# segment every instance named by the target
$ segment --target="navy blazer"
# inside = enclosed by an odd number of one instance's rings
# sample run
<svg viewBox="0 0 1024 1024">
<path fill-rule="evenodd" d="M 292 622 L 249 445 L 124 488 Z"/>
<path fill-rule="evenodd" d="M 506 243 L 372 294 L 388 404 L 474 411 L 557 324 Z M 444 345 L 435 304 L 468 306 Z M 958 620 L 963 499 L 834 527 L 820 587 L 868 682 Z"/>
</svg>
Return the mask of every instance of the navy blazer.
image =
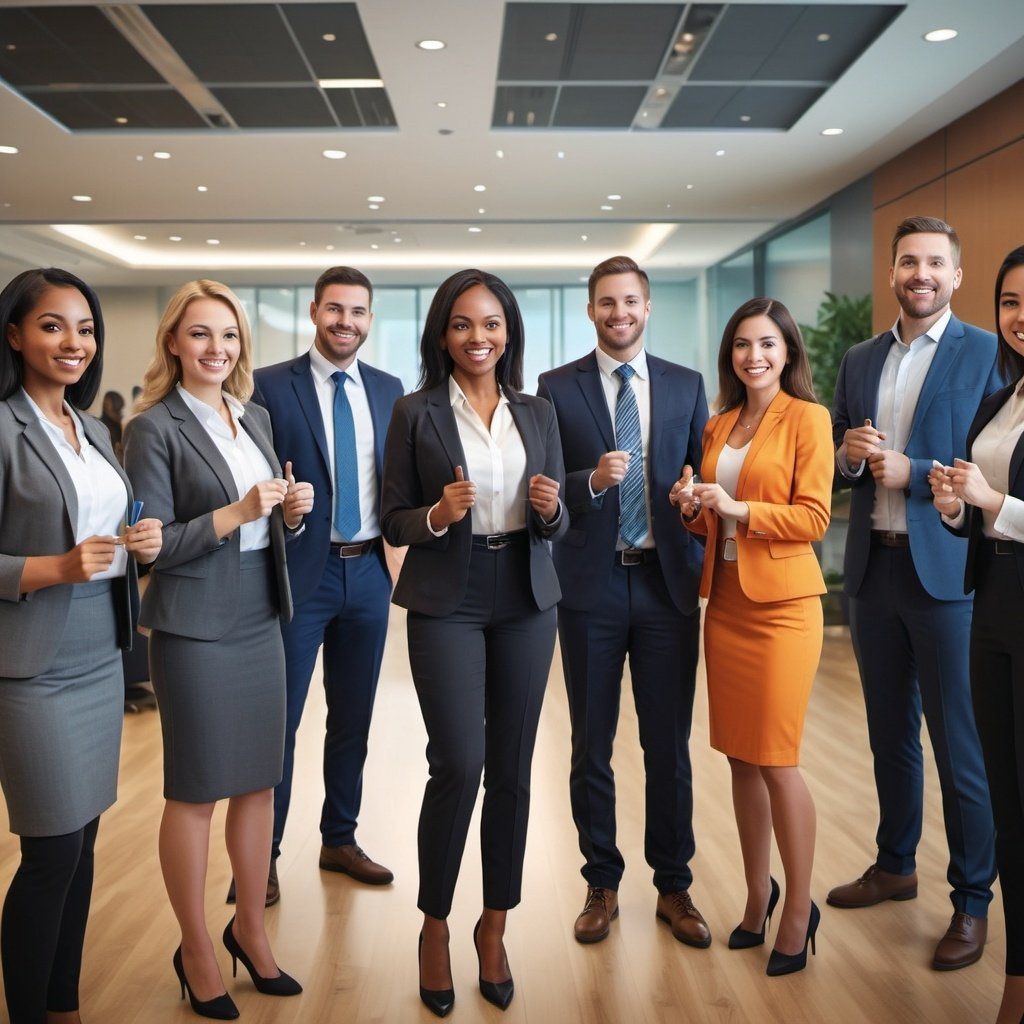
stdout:
<svg viewBox="0 0 1024 1024">
<path fill-rule="evenodd" d="M 16 678 L 31 678 L 49 669 L 63 633 L 72 596 L 73 584 L 59 584 L 24 594 L 19 589 L 27 555 L 59 555 L 74 548 L 78 501 L 73 482 L 42 423 L 20 389 L 0 404 L 0 675 Z M 119 646 L 130 650 L 138 599 L 136 562 L 128 555 L 126 577 L 112 580 L 116 598 Z M 108 430 L 97 418 L 79 412 L 86 438 L 118 473 L 127 488 L 126 522 L 133 499 L 131 484 L 114 455 Z"/>
<path fill-rule="evenodd" d="M 932 492 L 927 478 L 935 459 L 947 465 L 966 455 L 968 427 L 982 399 L 1003 385 L 996 364 L 996 339 L 992 333 L 961 322 L 955 316 L 950 319 L 923 384 L 905 450 L 912 463 L 910 485 L 904 490 L 910 549 L 917 575 L 926 591 L 937 600 L 962 600 L 967 545 L 944 528 L 932 504 Z M 895 335 L 889 329 L 874 338 L 851 347 L 844 356 L 838 373 L 833 406 L 833 440 L 837 449 L 842 443 L 847 428 L 864 425 L 865 418 L 877 422 L 878 395 L 882 368 Z M 853 481 L 837 472 L 837 482 L 853 488 L 844 567 L 844 591 L 855 597 L 863 581 L 870 551 L 870 531 L 875 492 L 874 477 L 867 468 Z"/>
<path fill-rule="evenodd" d="M 209 642 L 225 636 L 234 624 L 240 604 L 240 529 L 222 540 L 213 528 L 213 512 L 240 499 L 230 468 L 205 429 L 174 388 L 163 399 L 130 420 L 124 431 L 125 467 L 148 514 L 163 523 L 163 546 L 149 573 L 149 584 L 142 599 L 141 623 L 149 628 Z M 285 557 L 285 531 L 281 505 L 275 507 L 269 519 L 271 552 L 274 562 L 279 614 L 286 621 L 291 619 L 292 607 Z M 269 417 L 265 410 L 250 403 L 239 421 L 269 463 L 275 477 L 282 473 L 273 448 Z"/>
<path fill-rule="evenodd" d="M 305 529 L 288 544 L 288 562 L 293 598 L 297 605 L 310 597 L 319 585 L 329 553 L 334 500 L 332 476 L 324 425 L 312 375 L 309 353 L 298 358 L 256 370 L 253 400 L 267 409 L 272 422 L 274 447 L 282 464 L 291 460 L 296 479 L 312 483 L 315 496 L 314 510 L 303 519 Z M 403 395 L 403 386 L 399 379 L 359 360 L 359 369 L 372 417 L 378 482 L 383 476 L 384 442 L 394 403 Z M 382 548 L 377 554 L 384 560 Z"/>
<path fill-rule="evenodd" d="M 382 526 L 384 538 L 394 546 L 410 545 L 392 598 L 395 604 L 437 618 L 451 613 L 463 602 L 467 587 L 471 553 L 472 513 L 450 525 L 444 535 L 436 538 L 427 527 L 427 512 L 442 496 L 444 487 L 455 479 L 455 466 L 468 467 L 453 411 L 447 379 L 432 389 L 415 392 L 396 403 L 386 441 L 382 502 Z M 527 478 L 539 473 L 565 484 L 557 422 L 549 403 L 533 396 L 505 390 L 513 420 L 524 442 Z M 532 592 L 538 609 L 544 610 L 559 602 L 560 592 L 548 541 L 562 537 L 569 523 L 560 493 L 558 518 L 550 526 L 530 507 L 527 514 Z"/>
<path fill-rule="evenodd" d="M 584 611 L 594 607 L 604 592 L 619 534 L 619 487 L 613 487 L 592 499 L 588 481 L 602 454 L 616 449 L 614 432 L 595 352 L 586 357 L 540 375 L 538 394 L 551 402 L 556 412 L 566 468 L 566 501 L 570 515 L 570 527 L 554 555 L 566 608 Z M 650 378 L 650 416 L 648 494 L 655 543 L 666 586 L 678 610 L 686 615 L 698 608 L 698 591 L 703 561 L 703 545 L 681 527 L 678 511 L 667 499 L 685 464 L 699 472 L 704 428 L 708 418 L 703 378 L 695 371 L 648 354 L 647 361 Z"/>
</svg>

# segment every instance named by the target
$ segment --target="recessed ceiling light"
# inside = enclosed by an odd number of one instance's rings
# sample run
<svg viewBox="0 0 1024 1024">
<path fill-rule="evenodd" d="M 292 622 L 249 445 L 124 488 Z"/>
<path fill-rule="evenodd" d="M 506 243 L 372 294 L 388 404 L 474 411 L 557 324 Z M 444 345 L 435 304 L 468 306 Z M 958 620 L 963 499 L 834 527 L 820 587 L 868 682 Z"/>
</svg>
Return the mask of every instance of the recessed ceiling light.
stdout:
<svg viewBox="0 0 1024 1024">
<path fill-rule="evenodd" d="M 136 160 L 137 162 L 141 162 L 144 160 L 144 156 L 140 155 L 136 155 Z"/>
<path fill-rule="evenodd" d="M 486 186 L 478 184 L 474 186 L 474 191 L 480 193 L 486 191 Z"/>
<path fill-rule="evenodd" d="M 687 184 L 686 187 L 687 190 L 692 190 L 694 187 L 694 185 L 692 184 Z"/>
<path fill-rule="evenodd" d="M 367 197 L 367 201 L 373 203 L 381 203 L 385 202 L 385 197 L 380 195 L 371 195 Z"/>
<path fill-rule="evenodd" d="M 128 118 L 123 116 L 119 116 L 115 118 L 115 123 L 119 125 L 126 125 L 128 122 Z"/>
<path fill-rule="evenodd" d="M 481 207 L 479 208 L 478 209 L 478 214 L 482 215 L 486 212 L 485 208 Z"/>
<path fill-rule="evenodd" d="M 943 42 L 951 40 L 957 37 L 959 31 L 949 28 L 943 28 L 930 31 L 923 36 L 924 40 L 928 42 Z"/>
<path fill-rule="evenodd" d="M 303 247 L 307 246 L 307 242 L 303 241 L 298 242 L 299 247 Z"/>
<path fill-rule="evenodd" d="M 324 33 L 321 37 L 323 41 L 328 42 L 332 42 L 336 41 L 336 35 L 333 33 Z"/>
<path fill-rule="evenodd" d="M 333 251 L 335 247 L 333 244 L 329 244 L 325 246 L 326 251 Z"/>
<path fill-rule="evenodd" d="M 740 115 L 739 120 L 744 123 L 749 123 L 751 120 L 751 115 L 748 114 Z"/>
<path fill-rule="evenodd" d="M 383 87 L 383 79 L 359 78 L 336 78 L 334 79 L 319 79 L 318 84 L 320 88 L 328 90 L 333 89 L 371 89 Z"/>
<path fill-rule="evenodd" d="M 565 152 L 563 151 L 557 151 L 556 155 L 558 159 L 564 159 L 565 157 Z"/>
<path fill-rule="evenodd" d="M 482 228 L 476 226 L 472 226 L 468 228 L 468 233 L 482 233 Z"/>
<path fill-rule="evenodd" d="M 611 211 L 615 208 L 611 205 L 607 204 L 604 204 L 599 208 L 603 211 Z"/>
<path fill-rule="evenodd" d="M 196 188 L 197 192 L 204 193 L 208 191 L 208 187 L 204 185 L 198 185 Z"/>
<path fill-rule="evenodd" d="M 720 149 L 715 151 L 715 156 L 718 157 L 724 156 L 726 151 L 724 149 Z"/>
<path fill-rule="evenodd" d="M 446 101 L 436 101 L 435 106 L 441 109 L 446 109 L 448 105 Z"/>
<path fill-rule="evenodd" d="M 505 154 L 504 153 L 503 149 L 498 149 L 497 151 L 496 149 L 496 154 L 497 158 L 502 159 L 503 159 Z"/>
<path fill-rule="evenodd" d="M 654 96 L 659 99 L 662 99 L 668 96 L 669 92 L 668 88 L 662 87 L 658 87 L 655 91 Z"/>
<path fill-rule="evenodd" d="M 394 237 L 393 240 L 394 243 L 401 243 L 402 239 L 399 237 Z"/>
<path fill-rule="evenodd" d="M 831 40 L 831 35 L 826 32 L 822 32 L 817 35 L 815 40 L 822 44 Z"/>
<path fill-rule="evenodd" d="M 417 48 L 429 51 L 434 51 L 443 49 L 446 45 L 443 41 L 435 39 L 425 39 L 419 41 L 415 44 Z"/>
<path fill-rule="evenodd" d="M 92 196 L 81 194 L 71 196 L 74 201 L 82 203 L 87 203 L 92 201 Z"/>
<path fill-rule="evenodd" d="M 585 242 L 588 240 L 588 235 L 584 234 L 580 236 L 581 240 Z"/>
<path fill-rule="evenodd" d="M 380 210 L 380 203 L 370 203 L 367 207 L 371 210 Z"/>
<path fill-rule="evenodd" d="M 836 128 L 827 128 L 821 131 L 822 136 L 836 136 L 840 135 L 844 133 L 844 129 L 840 128 Z"/>
<path fill-rule="evenodd" d="M 544 37 L 545 41 L 549 42 L 553 42 L 557 41 L 558 37 L 557 33 L 553 32 L 548 32 Z"/>
<path fill-rule="evenodd" d="M 166 151 L 156 151 L 152 154 L 155 159 L 166 160 L 171 159 L 171 154 Z"/>
<path fill-rule="evenodd" d="M 221 240 L 214 238 L 206 239 L 206 244 L 213 246 L 219 245 Z"/>
<path fill-rule="evenodd" d="M 132 237 L 137 241 L 143 241 L 147 240 L 147 236 L 140 234 L 136 234 Z"/>
<path fill-rule="evenodd" d="M 343 159 L 348 155 L 345 151 L 333 149 L 327 149 L 322 151 L 322 156 L 328 159 L 335 160 L 339 160 Z"/>
<path fill-rule="evenodd" d="M 19 151 L 17 147 L 8 145 L 0 145 L 0 154 L 12 155 L 16 155 Z"/>
<path fill-rule="evenodd" d="M 182 236 L 176 235 L 168 236 L 168 240 L 172 242 L 178 242 L 182 241 Z"/>
<path fill-rule="evenodd" d="M 606 198 L 610 201 L 618 201 L 622 199 L 622 196 L 619 194 L 609 194 Z"/>
<path fill-rule="evenodd" d="M 378 250 L 380 246 L 376 243 L 371 243 L 371 246 L 370 246 L 372 250 Z"/>
</svg>

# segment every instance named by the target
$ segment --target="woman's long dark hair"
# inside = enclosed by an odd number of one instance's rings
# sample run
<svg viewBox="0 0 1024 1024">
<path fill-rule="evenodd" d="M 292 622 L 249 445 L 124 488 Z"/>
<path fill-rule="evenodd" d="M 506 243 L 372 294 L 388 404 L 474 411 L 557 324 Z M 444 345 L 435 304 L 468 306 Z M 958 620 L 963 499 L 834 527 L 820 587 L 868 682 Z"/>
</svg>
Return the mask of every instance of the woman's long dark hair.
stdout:
<svg viewBox="0 0 1024 1024">
<path fill-rule="evenodd" d="M 1000 327 L 1000 301 L 1005 277 L 1010 270 L 1024 263 L 1024 246 L 1020 246 L 1011 251 L 1004 260 L 998 271 L 995 286 L 995 329 L 998 341 L 997 358 L 999 371 L 1007 382 L 1017 382 L 1024 374 L 1024 357 L 1007 343 Z"/>
<path fill-rule="evenodd" d="M 447 380 L 454 366 L 451 356 L 442 346 L 455 302 L 462 293 L 477 285 L 485 287 L 497 298 L 503 309 L 507 334 L 505 351 L 497 363 L 495 369 L 498 384 L 505 389 L 521 391 L 523 387 L 523 356 L 525 333 L 521 312 L 512 290 L 498 276 L 476 269 L 466 269 L 453 274 L 440 285 L 430 305 L 421 336 L 421 373 L 418 389 L 430 389 Z"/>
<path fill-rule="evenodd" d="M 76 276 L 59 268 L 46 268 L 25 271 L 13 278 L 0 294 L 0 400 L 5 400 L 21 387 L 23 376 L 22 355 L 12 348 L 7 339 L 9 325 L 19 326 L 44 293 L 51 287 L 69 287 L 77 289 L 87 301 L 93 320 L 93 330 L 96 346 L 95 356 L 78 381 L 65 389 L 65 398 L 74 407 L 84 410 L 94 402 L 101 380 L 104 342 L 104 326 L 99 301 L 94 291 Z"/>
<path fill-rule="evenodd" d="M 724 330 L 718 356 L 719 392 L 716 402 L 716 412 L 723 412 L 741 405 L 746 397 L 746 388 L 737 376 L 732 366 L 732 353 L 734 338 L 741 322 L 748 318 L 760 315 L 768 316 L 779 329 L 787 348 L 787 360 L 780 377 L 780 388 L 791 396 L 811 402 L 817 401 L 813 386 L 811 370 L 800 331 L 792 315 L 782 303 L 772 298 L 759 297 L 748 300 L 733 313 Z"/>
</svg>

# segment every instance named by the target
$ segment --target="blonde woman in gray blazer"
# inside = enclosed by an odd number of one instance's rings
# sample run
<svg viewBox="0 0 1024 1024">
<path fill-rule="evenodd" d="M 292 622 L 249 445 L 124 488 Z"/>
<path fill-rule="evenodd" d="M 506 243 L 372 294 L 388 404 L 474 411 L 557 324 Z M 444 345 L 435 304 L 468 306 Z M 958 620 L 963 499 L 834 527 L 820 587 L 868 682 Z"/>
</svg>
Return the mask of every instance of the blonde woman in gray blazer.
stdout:
<svg viewBox="0 0 1024 1024">
<path fill-rule="evenodd" d="M 143 395 L 125 433 L 125 466 L 139 496 L 164 525 L 164 543 L 142 604 L 141 623 L 151 628 L 150 669 L 159 704 L 164 745 L 164 808 L 159 841 L 164 882 L 183 936 L 172 965 L 198 1016 L 231 1020 L 239 1014 L 224 985 L 205 920 L 204 895 L 211 818 L 217 800 L 228 798 L 226 841 L 237 889 L 236 917 L 226 925 L 222 938 L 236 969 L 240 958 L 260 993 L 282 996 L 301 993 L 301 986 L 277 967 L 264 927 L 264 901 L 270 861 L 273 789 L 282 775 L 285 710 L 285 667 L 279 620 L 290 618 L 292 609 L 285 559 L 285 533 L 300 529 L 303 515 L 312 509 L 312 486 L 294 481 L 289 462 L 283 470 L 275 456 L 268 413 L 247 401 L 253 390 L 250 329 L 239 299 L 225 286 L 205 279 L 184 284 L 172 297 L 158 328 L 155 356 L 145 376 Z"/>
<path fill-rule="evenodd" d="M 160 522 L 150 518 L 128 528 L 133 493 L 114 455 L 106 426 L 82 412 L 94 399 L 102 373 L 103 323 L 97 298 L 89 287 L 66 271 L 51 268 L 18 274 L 0 293 L 0 593 L 0 777 L 12 831 L 21 837 L 22 859 L 7 892 L 0 931 L 6 1000 L 11 1024 L 37 1024 L 48 1019 L 78 1020 L 78 982 L 92 885 L 94 845 L 100 814 L 115 801 L 124 690 L 119 648 L 131 646 L 133 606 L 137 607 L 135 559 L 149 563 L 161 549 Z"/>
</svg>

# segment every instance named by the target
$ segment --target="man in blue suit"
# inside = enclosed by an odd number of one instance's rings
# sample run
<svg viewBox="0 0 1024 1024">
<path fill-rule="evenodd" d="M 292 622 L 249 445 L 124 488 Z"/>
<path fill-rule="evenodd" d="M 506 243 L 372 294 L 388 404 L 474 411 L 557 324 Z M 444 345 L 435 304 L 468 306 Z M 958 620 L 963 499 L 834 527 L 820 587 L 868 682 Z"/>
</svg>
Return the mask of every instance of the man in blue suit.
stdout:
<svg viewBox="0 0 1024 1024">
<path fill-rule="evenodd" d="M 963 593 L 966 541 L 945 530 L 934 510 L 927 476 L 935 459 L 946 465 L 966 456 L 966 435 L 981 400 L 1001 385 L 995 364 L 996 344 L 993 334 L 958 321 L 950 311 L 951 296 L 961 281 L 959 238 L 944 221 L 918 216 L 901 222 L 893 238 L 890 283 L 901 310 L 893 329 L 849 349 L 842 362 L 836 386 L 833 419 L 840 482 L 853 488 L 845 562 L 845 591 L 849 595 L 851 636 L 861 675 L 880 811 L 876 861 L 859 879 L 831 890 L 827 902 L 836 907 L 858 908 L 917 896 L 916 849 L 922 833 L 923 773 L 920 733 L 923 712 L 932 742 L 940 783 L 950 860 L 947 874 L 954 914 L 931 962 L 935 970 L 953 970 L 976 962 L 983 954 L 992 881 L 995 875 L 992 819 L 983 761 L 972 712 L 968 665 L 972 599 Z"/>
<path fill-rule="evenodd" d="M 288 545 L 288 567 L 296 613 L 282 628 L 286 656 L 287 708 L 283 779 L 275 789 L 273 843 L 267 906 L 279 899 L 276 865 L 289 807 L 296 736 L 318 651 L 323 645 L 323 677 L 327 707 L 323 768 L 325 793 L 321 821 L 320 868 L 345 873 L 367 884 L 388 884 L 394 879 L 391 871 L 367 857 L 355 838 L 371 715 L 386 636 L 391 586 L 380 535 L 379 492 L 385 438 L 394 402 L 403 394 L 402 382 L 356 358 L 372 324 L 372 284 L 358 269 L 334 266 L 317 280 L 309 313 L 316 329 L 313 347 L 299 358 L 257 370 L 255 399 L 270 412 L 276 451 L 292 461 L 295 473 L 313 484 L 317 501 L 299 536 Z"/>
<path fill-rule="evenodd" d="M 702 436 L 708 414 L 702 378 L 698 373 L 647 354 L 642 341 L 651 306 L 648 276 L 630 258 L 619 256 L 600 263 L 590 275 L 588 314 L 597 331 L 597 351 L 540 376 L 539 394 L 551 402 L 557 415 L 566 472 L 565 503 L 570 514 L 570 527 L 553 552 L 563 596 L 559 606 L 558 627 L 571 721 L 572 745 L 570 800 L 585 863 L 582 872 L 588 887 L 584 906 L 574 925 L 575 939 L 586 944 L 603 940 L 618 912 L 618 890 L 625 863 L 616 845 L 615 792 L 611 760 L 619 713 L 622 670 L 628 654 L 646 776 L 646 854 L 658 893 L 656 911 L 680 942 L 703 948 L 711 944 L 710 930 L 689 896 L 693 850 L 691 771 L 688 746 L 698 653 L 699 623 L 698 587 L 704 550 L 681 526 L 667 495 L 686 465 L 699 468 Z"/>
</svg>

